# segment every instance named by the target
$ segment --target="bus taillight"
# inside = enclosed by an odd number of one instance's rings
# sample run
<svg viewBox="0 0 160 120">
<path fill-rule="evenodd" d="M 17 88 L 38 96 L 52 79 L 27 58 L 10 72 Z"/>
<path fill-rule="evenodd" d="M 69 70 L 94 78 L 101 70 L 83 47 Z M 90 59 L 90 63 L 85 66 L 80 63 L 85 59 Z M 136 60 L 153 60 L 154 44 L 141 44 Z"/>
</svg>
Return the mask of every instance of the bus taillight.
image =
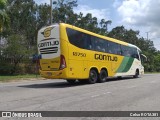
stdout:
<svg viewBox="0 0 160 120">
<path fill-rule="evenodd" d="M 61 70 L 65 68 L 66 68 L 66 63 L 65 58 L 62 54 L 60 57 L 60 68 L 59 69 Z"/>
</svg>

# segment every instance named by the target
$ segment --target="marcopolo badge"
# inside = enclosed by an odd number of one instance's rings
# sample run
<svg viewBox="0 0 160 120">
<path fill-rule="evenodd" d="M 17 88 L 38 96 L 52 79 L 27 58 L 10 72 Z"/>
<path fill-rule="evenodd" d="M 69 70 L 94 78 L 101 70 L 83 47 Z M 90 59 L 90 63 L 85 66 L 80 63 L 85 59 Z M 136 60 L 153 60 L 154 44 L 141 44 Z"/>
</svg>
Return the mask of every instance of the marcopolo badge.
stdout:
<svg viewBox="0 0 160 120">
<path fill-rule="evenodd" d="M 41 33 L 43 34 L 45 38 L 49 37 L 51 35 L 51 31 L 53 28 L 54 27 L 49 27 L 45 29 L 44 32 Z"/>
</svg>

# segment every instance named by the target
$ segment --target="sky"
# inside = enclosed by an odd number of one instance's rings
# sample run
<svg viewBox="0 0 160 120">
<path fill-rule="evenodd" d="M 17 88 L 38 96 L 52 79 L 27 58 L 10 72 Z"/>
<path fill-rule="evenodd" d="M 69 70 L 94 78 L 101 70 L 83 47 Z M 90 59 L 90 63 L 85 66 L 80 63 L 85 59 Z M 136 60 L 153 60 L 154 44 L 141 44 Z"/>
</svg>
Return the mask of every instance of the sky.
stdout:
<svg viewBox="0 0 160 120">
<path fill-rule="evenodd" d="M 74 7 L 74 12 L 80 14 L 78 13 L 82 12 L 84 16 L 88 13 L 91 13 L 93 17 L 97 17 L 98 21 L 102 20 L 100 19 L 111 20 L 112 22 L 112 24 L 107 28 L 110 30 L 118 26 L 123 26 L 128 29 L 139 30 L 140 32 L 140 36 L 141 36 L 147 39 L 147 35 L 148 33 L 148 38 L 154 42 L 154 46 L 159 50 L 160 50 L 160 0 L 77 0 L 78 5 L 75 9 Z M 39 4 L 46 3 L 50 4 L 50 0 L 34 0 Z"/>
</svg>

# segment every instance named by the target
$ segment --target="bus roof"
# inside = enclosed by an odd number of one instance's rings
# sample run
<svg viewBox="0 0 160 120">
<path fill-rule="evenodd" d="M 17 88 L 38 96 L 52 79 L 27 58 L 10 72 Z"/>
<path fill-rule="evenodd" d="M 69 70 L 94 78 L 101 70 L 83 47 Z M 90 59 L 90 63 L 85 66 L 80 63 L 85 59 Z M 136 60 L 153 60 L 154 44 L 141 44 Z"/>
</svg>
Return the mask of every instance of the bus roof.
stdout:
<svg viewBox="0 0 160 120">
<path fill-rule="evenodd" d="M 140 51 L 141 51 L 140 48 L 137 47 L 137 46 L 123 41 L 113 38 L 101 35 L 98 34 L 84 29 L 77 27 L 73 25 L 70 25 L 65 23 L 61 23 L 59 24 L 65 27 L 71 28 L 82 32 L 87 33 L 94 36 L 107 40 L 120 44 L 132 47 L 136 48 Z"/>
</svg>

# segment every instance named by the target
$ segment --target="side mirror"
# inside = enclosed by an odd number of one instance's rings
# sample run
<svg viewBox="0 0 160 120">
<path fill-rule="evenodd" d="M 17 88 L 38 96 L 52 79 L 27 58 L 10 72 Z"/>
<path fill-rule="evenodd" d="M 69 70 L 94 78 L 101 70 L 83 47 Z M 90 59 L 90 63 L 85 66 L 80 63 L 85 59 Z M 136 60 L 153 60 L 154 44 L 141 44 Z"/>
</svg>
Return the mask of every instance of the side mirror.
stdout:
<svg viewBox="0 0 160 120">
<path fill-rule="evenodd" d="M 147 61 L 148 61 L 146 56 L 143 54 L 139 55 L 141 56 L 141 60 L 145 63 L 147 63 Z"/>
</svg>

